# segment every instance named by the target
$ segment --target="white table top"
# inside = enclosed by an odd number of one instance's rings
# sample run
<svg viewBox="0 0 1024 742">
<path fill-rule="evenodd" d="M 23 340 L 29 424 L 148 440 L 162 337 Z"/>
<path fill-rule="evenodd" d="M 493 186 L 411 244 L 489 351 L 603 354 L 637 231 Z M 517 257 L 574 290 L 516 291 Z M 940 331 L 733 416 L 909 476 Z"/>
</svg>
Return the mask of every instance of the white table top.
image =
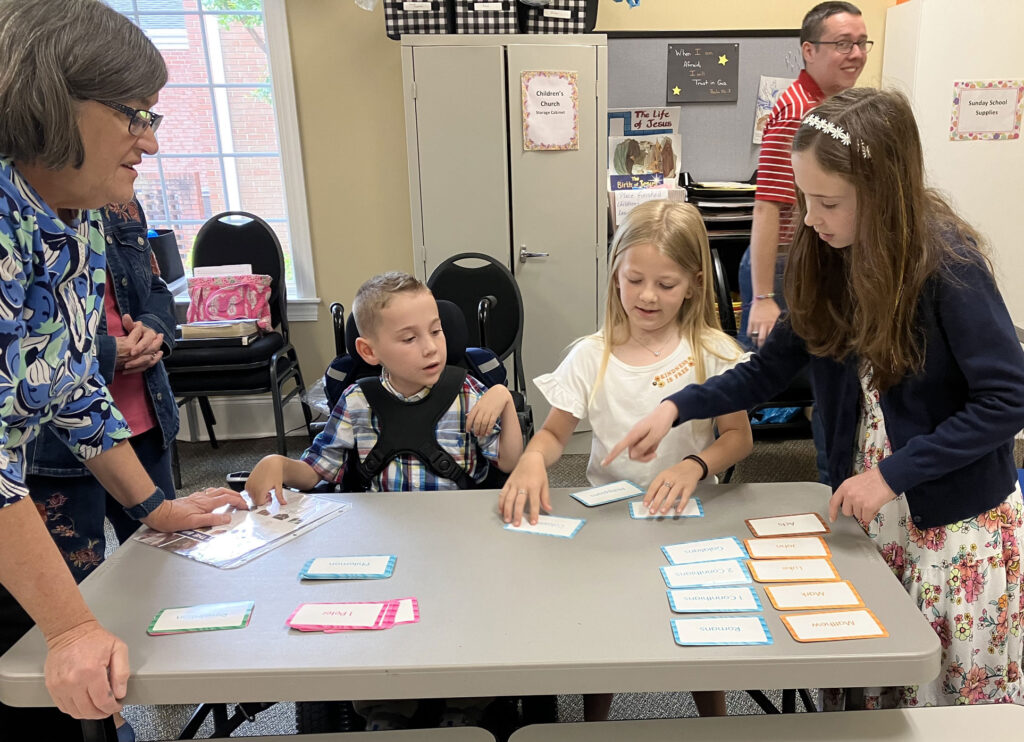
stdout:
<svg viewBox="0 0 1024 742">
<path fill-rule="evenodd" d="M 853 584 L 890 633 L 890 638 L 801 644 L 791 638 L 759 585 L 757 589 L 774 642 L 771 646 L 681 647 L 673 642 L 660 546 L 684 541 L 730 535 L 749 537 L 744 518 L 810 511 L 827 513 L 828 490 L 814 483 L 704 486 L 699 491 L 706 517 L 655 522 L 630 519 L 625 501 L 587 509 L 558 489 L 553 495 L 555 514 L 588 518 L 585 526 L 572 540 L 507 532 L 496 512 L 496 493 L 490 491 L 337 495 L 354 505 L 349 512 L 236 570 L 220 570 L 134 542 L 120 549 L 81 585 L 84 595 L 101 622 L 129 644 L 132 670 L 127 704 L 443 697 L 565 693 L 883 685 L 925 682 L 938 675 L 940 643 L 859 527 L 849 518 L 839 520 L 827 538 L 838 573 Z M 385 630 L 327 634 L 291 631 L 283 622 L 300 603 L 377 600 L 418 597 L 421 622 Z M 145 630 L 157 612 L 167 607 L 255 599 L 252 619 L 247 629 L 149 637 Z M 0 659 L 0 699 L 11 705 L 45 705 L 50 702 L 41 678 L 45 644 L 35 629 Z M 296 576 L 303 563 L 315 556 L 397 554 L 394 576 L 386 580 L 301 582 Z"/>
</svg>

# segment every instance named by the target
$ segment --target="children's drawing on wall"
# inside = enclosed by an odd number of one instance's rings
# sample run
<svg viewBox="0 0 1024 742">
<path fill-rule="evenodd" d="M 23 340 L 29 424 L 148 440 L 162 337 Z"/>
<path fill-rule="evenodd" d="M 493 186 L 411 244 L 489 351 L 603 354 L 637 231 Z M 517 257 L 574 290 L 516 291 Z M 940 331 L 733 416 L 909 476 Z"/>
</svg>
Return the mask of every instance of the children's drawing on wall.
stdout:
<svg viewBox="0 0 1024 742">
<path fill-rule="evenodd" d="M 789 78 L 761 76 L 759 84 L 756 103 L 753 136 L 753 144 L 761 144 L 764 129 L 771 111 L 780 95 L 794 82 L 794 78 Z"/>
<path fill-rule="evenodd" d="M 667 180 L 676 176 L 678 169 L 678 155 L 680 148 L 680 135 L 649 135 L 632 137 L 609 137 L 609 160 L 612 164 L 612 174 L 621 175 L 628 175 L 652 173 L 659 173 Z"/>
</svg>

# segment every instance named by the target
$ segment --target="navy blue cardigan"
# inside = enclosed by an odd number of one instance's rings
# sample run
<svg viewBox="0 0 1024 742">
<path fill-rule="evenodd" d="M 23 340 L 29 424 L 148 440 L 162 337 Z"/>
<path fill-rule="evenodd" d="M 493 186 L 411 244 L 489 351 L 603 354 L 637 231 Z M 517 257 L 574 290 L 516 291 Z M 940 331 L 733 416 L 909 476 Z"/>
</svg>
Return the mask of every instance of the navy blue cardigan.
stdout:
<svg viewBox="0 0 1024 742">
<path fill-rule="evenodd" d="M 1000 504 L 1014 488 L 1017 478 L 1013 455 L 1013 438 L 1024 426 L 1024 355 L 1005 305 L 986 266 L 973 258 L 966 262 L 949 261 L 928 280 L 920 297 L 916 322 L 925 339 L 925 362 L 921 372 L 907 377 L 879 396 L 892 453 L 879 464 L 881 475 L 895 493 L 904 493 L 917 528 L 935 527 L 975 516 Z M 700 385 L 691 385 L 668 397 L 680 410 L 676 425 L 686 420 L 709 418 L 750 407 L 775 397 L 807 364 L 822 424 L 833 489 L 851 475 L 857 436 L 860 392 L 857 357 L 841 363 L 809 354 L 804 343 L 785 319 L 774 329 L 758 356 Z"/>
</svg>

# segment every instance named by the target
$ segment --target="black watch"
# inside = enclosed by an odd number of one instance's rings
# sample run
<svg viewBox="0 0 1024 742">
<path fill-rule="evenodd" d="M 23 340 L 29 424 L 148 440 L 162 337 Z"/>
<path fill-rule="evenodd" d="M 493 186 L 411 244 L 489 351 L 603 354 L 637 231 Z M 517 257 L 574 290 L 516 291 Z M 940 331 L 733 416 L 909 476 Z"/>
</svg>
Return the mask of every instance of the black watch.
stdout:
<svg viewBox="0 0 1024 742">
<path fill-rule="evenodd" d="M 137 521 L 145 518 L 153 512 L 166 500 L 166 496 L 160 487 L 156 487 L 154 492 L 147 499 L 130 507 L 124 507 L 123 510 L 128 516 Z"/>
</svg>

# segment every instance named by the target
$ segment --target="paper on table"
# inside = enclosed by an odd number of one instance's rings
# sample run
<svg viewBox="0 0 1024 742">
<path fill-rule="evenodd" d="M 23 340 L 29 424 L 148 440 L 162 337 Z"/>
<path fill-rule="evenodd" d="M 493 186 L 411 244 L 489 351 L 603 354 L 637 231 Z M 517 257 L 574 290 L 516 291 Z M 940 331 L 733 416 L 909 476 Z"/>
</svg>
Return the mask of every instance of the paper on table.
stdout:
<svg viewBox="0 0 1024 742">
<path fill-rule="evenodd" d="M 772 637 L 762 616 L 757 616 L 673 619 L 671 623 L 676 643 L 685 646 L 722 645 L 765 645 L 773 643 Z"/>
<path fill-rule="evenodd" d="M 781 619 L 795 640 L 802 642 L 829 641 L 888 637 L 889 633 L 870 610 L 863 608 L 855 610 L 782 615 Z"/>
<path fill-rule="evenodd" d="M 840 577 L 831 561 L 823 558 L 811 558 L 807 559 L 788 559 L 748 560 L 747 565 L 754 579 L 759 582 L 839 581 Z"/>
<path fill-rule="evenodd" d="M 755 536 L 759 537 L 781 535 L 793 535 L 830 533 L 830 528 L 818 513 L 802 513 L 750 519 L 746 521 L 748 527 Z"/>
<path fill-rule="evenodd" d="M 667 591 L 671 609 L 678 613 L 716 612 L 736 612 L 761 611 L 762 607 L 759 598 L 752 587 L 738 587 L 702 588 L 673 589 Z"/>
<path fill-rule="evenodd" d="M 630 516 L 635 519 L 676 519 L 698 517 L 704 517 L 703 507 L 699 498 L 695 497 L 691 497 L 687 502 L 683 509 L 682 513 L 677 513 L 674 507 L 667 514 L 655 513 L 650 513 L 648 508 L 644 506 L 642 501 L 629 502 Z"/>
<path fill-rule="evenodd" d="M 243 628 L 249 624 L 255 601 L 240 601 L 236 602 L 205 604 L 183 607 L 168 608 L 160 611 L 154 618 L 147 630 L 150 635 L 161 635 L 200 631 L 210 631 Z"/>
<path fill-rule="evenodd" d="M 777 537 L 746 539 L 743 542 L 751 558 L 756 559 L 770 559 L 814 557 L 831 557 L 831 552 L 824 540 L 818 536 L 801 536 L 797 537 Z"/>
<path fill-rule="evenodd" d="M 765 591 L 776 610 L 801 610 L 864 607 L 863 601 L 849 581 L 806 583 L 791 585 L 770 585 L 765 587 Z"/>
<path fill-rule="evenodd" d="M 550 536 L 562 538 L 573 538 L 585 523 L 585 519 L 581 519 L 544 515 L 538 515 L 538 524 L 532 525 L 525 518 L 519 527 L 507 523 L 504 528 L 510 531 Z"/>
<path fill-rule="evenodd" d="M 708 539 L 663 546 L 662 551 L 668 560 L 673 565 L 734 559 L 746 559 L 749 555 L 736 537 L 722 537 L 724 538 Z"/>
<path fill-rule="evenodd" d="M 394 622 L 394 615 L 397 610 L 397 605 L 390 605 L 389 601 L 377 602 L 325 603 L 303 603 L 286 619 L 286 624 L 292 628 L 304 631 L 376 629 L 390 628 Z"/>
<path fill-rule="evenodd" d="M 378 579 L 387 578 L 392 575 L 396 559 L 395 555 L 370 555 L 362 556 L 320 557 L 309 560 L 303 566 L 299 575 L 301 579 Z"/>
<path fill-rule="evenodd" d="M 747 569 L 741 561 L 731 560 L 669 566 L 660 568 L 664 581 L 669 588 L 678 588 L 743 584 L 750 584 L 751 578 Z"/>
<path fill-rule="evenodd" d="M 570 496 L 589 507 L 596 506 L 631 498 L 644 493 L 643 489 L 634 483 L 626 480 L 622 480 L 598 487 L 594 487 L 571 493 Z"/>
</svg>

